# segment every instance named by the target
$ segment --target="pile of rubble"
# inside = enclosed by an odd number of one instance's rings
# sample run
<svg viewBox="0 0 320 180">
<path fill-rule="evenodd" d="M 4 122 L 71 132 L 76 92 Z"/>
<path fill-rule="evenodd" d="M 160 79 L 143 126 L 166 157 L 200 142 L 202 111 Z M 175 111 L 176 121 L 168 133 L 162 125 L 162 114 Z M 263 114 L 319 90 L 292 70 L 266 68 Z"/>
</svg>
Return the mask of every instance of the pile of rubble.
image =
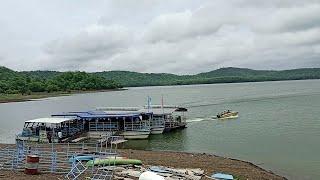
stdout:
<svg viewBox="0 0 320 180">
<path fill-rule="evenodd" d="M 141 166 L 131 165 L 129 166 L 117 166 L 114 171 L 114 175 L 113 179 L 118 180 L 134 180 L 139 179 L 140 175 L 143 173 L 148 171 L 153 172 L 160 176 L 164 177 L 165 180 L 200 180 L 204 174 L 204 170 L 198 169 L 182 169 L 172 168 L 160 166 Z"/>
</svg>

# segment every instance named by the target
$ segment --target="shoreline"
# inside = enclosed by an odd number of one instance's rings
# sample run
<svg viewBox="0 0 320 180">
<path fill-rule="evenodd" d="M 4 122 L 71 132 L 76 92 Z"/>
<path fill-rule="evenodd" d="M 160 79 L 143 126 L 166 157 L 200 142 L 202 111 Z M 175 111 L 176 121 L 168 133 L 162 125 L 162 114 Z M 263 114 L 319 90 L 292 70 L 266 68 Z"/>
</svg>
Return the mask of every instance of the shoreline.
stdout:
<svg viewBox="0 0 320 180">
<path fill-rule="evenodd" d="M 213 154 L 201 153 L 182 152 L 170 151 L 154 151 L 144 150 L 122 149 L 118 149 L 118 153 L 122 156 L 129 158 L 141 160 L 144 166 L 162 166 L 176 168 L 199 168 L 203 170 L 205 175 L 200 179 L 210 179 L 206 176 L 210 176 L 214 173 L 222 172 L 223 173 L 232 174 L 236 180 L 252 180 L 261 179 L 286 180 L 287 178 L 277 174 L 271 171 L 258 166 L 250 162 L 237 159 L 219 156 Z M 0 170 L 0 178 L 4 178 L 9 179 L 9 178 L 18 179 L 44 179 L 42 178 L 51 179 L 63 179 L 65 174 L 59 174 L 43 173 L 34 176 L 26 175 L 22 172 L 16 172 L 4 170 Z M 0 144 L 0 148 L 15 146 L 12 144 Z"/>
<path fill-rule="evenodd" d="M 123 91 L 128 89 L 124 88 L 121 88 L 119 89 L 113 89 L 99 90 L 81 91 L 62 92 L 44 93 L 33 93 L 29 95 L 13 94 L 0 94 L 0 104 L 4 103 L 23 102 L 30 101 L 47 98 L 54 97 L 68 96 L 78 94 L 95 93 L 104 92 Z"/>
</svg>

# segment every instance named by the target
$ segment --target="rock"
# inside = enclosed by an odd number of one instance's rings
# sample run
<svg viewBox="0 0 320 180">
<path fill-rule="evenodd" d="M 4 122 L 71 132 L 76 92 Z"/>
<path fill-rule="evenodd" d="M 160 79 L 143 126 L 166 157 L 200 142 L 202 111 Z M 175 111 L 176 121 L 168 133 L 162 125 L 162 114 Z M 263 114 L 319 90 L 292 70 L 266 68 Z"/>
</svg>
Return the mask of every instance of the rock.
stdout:
<svg viewBox="0 0 320 180">
<path fill-rule="evenodd" d="M 113 178 L 115 180 L 124 180 L 125 178 L 114 175 Z"/>
<path fill-rule="evenodd" d="M 139 176 L 139 180 L 165 180 L 165 178 L 161 176 L 156 173 L 149 171 L 145 171 L 147 172 L 142 173 L 140 177 Z"/>
<path fill-rule="evenodd" d="M 197 169 L 187 169 L 187 172 L 190 176 L 191 174 L 201 176 L 204 174 L 204 170 L 202 170 L 199 168 Z"/>
<path fill-rule="evenodd" d="M 122 171 L 127 170 L 123 167 L 116 167 L 115 166 L 114 171 Z"/>
<path fill-rule="evenodd" d="M 125 174 L 129 176 L 139 178 L 141 174 L 141 172 L 139 171 L 137 171 L 129 169 L 124 171 L 123 171 L 120 173 Z"/>
</svg>

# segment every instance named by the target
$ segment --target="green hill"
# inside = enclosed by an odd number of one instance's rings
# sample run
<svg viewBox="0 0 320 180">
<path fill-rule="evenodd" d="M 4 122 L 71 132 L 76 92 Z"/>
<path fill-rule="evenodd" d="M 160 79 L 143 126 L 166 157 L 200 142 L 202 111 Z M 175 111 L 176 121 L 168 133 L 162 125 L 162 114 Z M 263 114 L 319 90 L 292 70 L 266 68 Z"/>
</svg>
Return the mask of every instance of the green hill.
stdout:
<svg viewBox="0 0 320 180">
<path fill-rule="evenodd" d="M 126 71 L 110 71 L 89 73 L 85 73 L 96 78 L 102 77 L 110 83 L 119 84 L 125 87 L 150 86 L 180 85 L 195 84 L 229 83 L 246 82 L 272 81 L 289 80 L 316 79 L 320 79 L 320 68 L 308 68 L 278 71 L 272 70 L 256 70 L 241 68 L 227 67 L 208 72 L 196 74 L 197 75 L 179 75 L 164 73 L 142 73 Z M 42 81 L 51 82 L 52 78 L 55 81 L 60 81 L 58 77 L 66 73 L 54 71 L 33 71 L 15 72 L 9 69 L 2 67 L 0 70 L 1 73 L 10 73 L 14 75 L 11 77 L 23 76 L 24 78 L 35 79 Z M 88 89 L 84 86 L 84 82 L 79 88 L 79 84 L 68 87 L 66 89 L 82 89 L 80 88 Z M 75 84 L 74 78 L 70 83 Z M 59 87 L 63 89 L 61 83 L 55 83 L 60 84 Z M 67 85 L 69 81 L 66 82 L 62 81 Z M 74 75 L 80 75 L 79 73 Z M 102 82 L 102 79 L 98 80 Z M 114 85 L 118 87 L 120 85 Z M 96 87 L 92 89 L 98 88 Z"/>
<path fill-rule="evenodd" d="M 108 79 L 117 81 L 122 85 L 126 87 L 135 86 L 151 86 L 174 85 L 201 84 L 224 83 L 248 82 L 269 81 L 290 80 L 313 79 L 320 79 L 320 68 L 311 68 L 277 71 L 255 70 L 250 69 L 238 68 L 228 67 L 230 68 L 223 68 L 208 72 L 204 73 L 200 73 L 195 75 L 180 75 L 168 74 L 160 73 L 162 74 L 148 73 L 141 73 L 125 71 L 113 71 L 99 72 L 94 74 L 102 76 Z"/>
</svg>

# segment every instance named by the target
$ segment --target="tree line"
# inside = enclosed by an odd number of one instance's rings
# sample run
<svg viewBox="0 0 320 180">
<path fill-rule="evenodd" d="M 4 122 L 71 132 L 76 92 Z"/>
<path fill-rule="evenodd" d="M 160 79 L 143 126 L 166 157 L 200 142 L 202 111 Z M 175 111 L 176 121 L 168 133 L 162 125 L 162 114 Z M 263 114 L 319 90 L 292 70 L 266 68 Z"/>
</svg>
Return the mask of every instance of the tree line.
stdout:
<svg viewBox="0 0 320 180">
<path fill-rule="evenodd" d="M 122 86 L 113 80 L 109 80 L 100 76 L 95 75 L 84 72 L 64 72 L 50 78 L 46 78 L 36 77 L 24 73 L 16 72 L 4 67 L 0 67 L 0 94 L 30 94 L 34 92 L 60 92 L 79 91 L 98 90 L 102 90 L 119 88 Z"/>
<path fill-rule="evenodd" d="M 124 71 L 110 71 L 89 73 L 83 72 L 68 72 L 46 71 L 36 71 L 16 72 L 4 67 L 0 67 L 0 93 L 11 94 L 15 94 L 19 93 L 23 94 L 35 92 L 45 92 L 68 91 L 79 90 L 77 91 L 98 90 L 119 88 L 123 86 L 127 87 L 138 86 L 156 86 L 177 85 L 200 84 L 229 83 L 252 82 L 290 80 L 315 79 L 320 79 L 320 68 L 308 68 L 288 70 L 278 71 L 274 71 L 256 70 L 240 68 L 223 68 L 208 72 L 191 75 L 179 75 L 163 73 L 143 73 Z"/>
</svg>

